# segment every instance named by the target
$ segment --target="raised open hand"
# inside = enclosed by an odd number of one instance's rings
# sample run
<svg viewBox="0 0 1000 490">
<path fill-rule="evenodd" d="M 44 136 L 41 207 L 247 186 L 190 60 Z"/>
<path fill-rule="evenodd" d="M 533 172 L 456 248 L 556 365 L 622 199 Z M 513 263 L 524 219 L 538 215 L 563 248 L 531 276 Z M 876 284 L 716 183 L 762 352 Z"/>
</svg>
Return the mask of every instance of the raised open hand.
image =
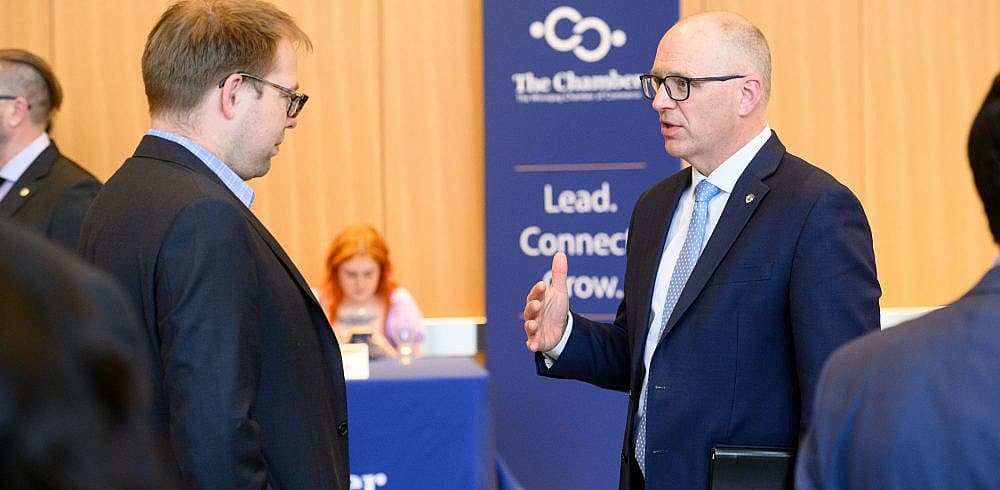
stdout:
<svg viewBox="0 0 1000 490">
<path fill-rule="evenodd" d="M 533 286 L 527 295 L 525 308 L 523 312 L 524 328 L 527 338 L 526 345 L 528 349 L 534 352 L 544 352 L 552 349 L 558 344 L 566 328 L 569 303 L 566 282 L 568 265 L 566 254 L 559 252 L 553 256 L 551 270 L 551 285 L 547 286 L 544 282 L 540 281 Z"/>
</svg>

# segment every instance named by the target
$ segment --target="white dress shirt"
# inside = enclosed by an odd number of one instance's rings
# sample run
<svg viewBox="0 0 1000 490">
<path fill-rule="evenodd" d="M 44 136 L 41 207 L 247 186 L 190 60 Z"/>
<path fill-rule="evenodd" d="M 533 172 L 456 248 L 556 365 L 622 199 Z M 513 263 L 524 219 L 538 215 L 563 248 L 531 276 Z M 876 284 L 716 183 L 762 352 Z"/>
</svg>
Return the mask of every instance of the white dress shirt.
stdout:
<svg viewBox="0 0 1000 490">
<path fill-rule="evenodd" d="M 50 144 L 50 139 L 47 133 L 43 132 L 27 146 L 7 162 L 0 166 L 0 200 L 2 200 L 11 189 L 15 183 L 39 156 Z"/>
</svg>

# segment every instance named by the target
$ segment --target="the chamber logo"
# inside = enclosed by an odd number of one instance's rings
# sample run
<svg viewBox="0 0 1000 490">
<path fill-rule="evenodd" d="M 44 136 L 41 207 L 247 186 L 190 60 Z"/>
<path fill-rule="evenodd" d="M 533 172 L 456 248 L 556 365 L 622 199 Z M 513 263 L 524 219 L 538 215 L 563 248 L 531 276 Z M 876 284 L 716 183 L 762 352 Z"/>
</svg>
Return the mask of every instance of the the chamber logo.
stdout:
<svg viewBox="0 0 1000 490">
<path fill-rule="evenodd" d="M 591 16 L 585 17 L 577 10 L 568 6 L 561 6 L 552 10 L 543 21 L 534 21 L 529 28 L 529 34 L 536 39 L 544 39 L 549 46 L 556 51 L 565 52 L 571 51 L 581 61 L 592 63 L 602 60 L 609 52 L 612 47 L 623 47 L 628 39 L 625 32 L 619 29 L 612 30 L 606 21 L 600 18 Z M 556 32 L 556 25 L 564 20 L 574 23 L 571 36 L 562 39 Z M 599 43 L 594 48 L 587 48 L 582 44 L 584 33 L 589 30 L 594 30 L 599 36 Z"/>
</svg>

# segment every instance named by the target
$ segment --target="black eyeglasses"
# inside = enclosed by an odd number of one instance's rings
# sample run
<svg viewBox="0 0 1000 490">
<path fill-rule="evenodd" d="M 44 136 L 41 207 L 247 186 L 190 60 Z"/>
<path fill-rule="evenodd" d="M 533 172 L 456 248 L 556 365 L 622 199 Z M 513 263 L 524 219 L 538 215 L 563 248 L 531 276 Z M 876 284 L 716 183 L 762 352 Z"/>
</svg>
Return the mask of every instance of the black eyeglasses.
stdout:
<svg viewBox="0 0 1000 490">
<path fill-rule="evenodd" d="M 744 75 L 733 75 L 713 77 L 701 77 L 693 78 L 673 75 L 671 76 L 660 77 L 656 75 L 648 74 L 639 76 L 644 96 L 650 100 L 654 100 L 658 91 L 661 86 L 665 87 L 668 97 L 675 101 L 683 101 L 689 99 L 691 85 L 695 82 L 718 81 L 725 81 L 747 77 Z"/>
<path fill-rule="evenodd" d="M 289 118 L 294 118 L 300 113 L 310 96 L 272 82 L 260 77 L 244 72 L 236 72 L 235 74 L 267 84 L 281 92 L 290 99 L 286 114 Z M 219 88 L 223 87 L 228 76 L 219 82 Z"/>
<path fill-rule="evenodd" d="M 15 100 L 21 96 L 4 95 L 0 95 L 0 100 Z M 27 108 L 30 110 L 32 107 L 30 103 L 30 102 L 27 104 Z"/>
</svg>

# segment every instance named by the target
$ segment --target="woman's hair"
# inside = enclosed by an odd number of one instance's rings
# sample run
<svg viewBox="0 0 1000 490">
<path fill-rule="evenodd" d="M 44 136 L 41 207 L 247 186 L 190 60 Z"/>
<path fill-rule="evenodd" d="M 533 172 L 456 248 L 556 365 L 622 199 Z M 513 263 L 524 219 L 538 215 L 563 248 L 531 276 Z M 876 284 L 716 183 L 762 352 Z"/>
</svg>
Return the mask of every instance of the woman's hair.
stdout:
<svg viewBox="0 0 1000 490">
<path fill-rule="evenodd" d="M 367 256 L 371 258 L 379 265 L 380 271 L 379 283 L 375 294 L 382 297 L 388 305 L 390 296 L 397 286 L 391 278 L 391 265 L 388 248 L 384 240 L 372 226 L 365 224 L 356 224 L 344 229 L 333 241 L 326 261 L 327 281 L 323 288 L 323 296 L 325 300 L 325 311 L 331 324 L 335 322 L 339 306 L 343 298 L 343 294 L 338 279 L 338 268 L 345 262 L 355 257 L 362 256 Z"/>
</svg>

